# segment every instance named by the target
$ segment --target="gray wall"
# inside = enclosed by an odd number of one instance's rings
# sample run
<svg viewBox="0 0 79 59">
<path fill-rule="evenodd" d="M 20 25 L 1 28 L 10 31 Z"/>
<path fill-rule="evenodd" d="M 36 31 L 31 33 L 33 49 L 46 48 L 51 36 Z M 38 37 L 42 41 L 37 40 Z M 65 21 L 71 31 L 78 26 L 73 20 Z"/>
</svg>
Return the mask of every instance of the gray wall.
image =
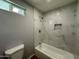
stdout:
<svg viewBox="0 0 79 59">
<path fill-rule="evenodd" d="M 29 5 L 24 4 L 25 3 L 21 1 L 17 1 L 16 3 L 21 4 L 23 4 L 23 5 L 27 10 L 26 11 L 26 15 L 24 16 L 22 16 L 18 14 L 14 13 L 1 10 L 0 11 L 0 54 L 2 53 L 2 49 L 4 51 L 5 50 L 13 47 L 23 43 L 25 44 L 25 55 L 26 57 L 32 54 L 33 52 L 33 8 L 28 6 Z"/>
</svg>

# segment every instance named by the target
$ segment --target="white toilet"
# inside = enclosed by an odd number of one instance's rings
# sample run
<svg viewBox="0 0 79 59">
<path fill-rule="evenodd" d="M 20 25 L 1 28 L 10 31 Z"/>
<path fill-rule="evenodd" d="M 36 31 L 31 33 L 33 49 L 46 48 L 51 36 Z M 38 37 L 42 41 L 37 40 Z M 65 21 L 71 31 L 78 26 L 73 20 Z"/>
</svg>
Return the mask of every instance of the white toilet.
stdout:
<svg viewBox="0 0 79 59">
<path fill-rule="evenodd" d="M 22 44 L 20 45 L 15 47 L 7 50 L 6 49 L 5 54 L 11 58 L 12 59 L 22 59 L 23 58 L 24 48 L 24 44 Z"/>
</svg>

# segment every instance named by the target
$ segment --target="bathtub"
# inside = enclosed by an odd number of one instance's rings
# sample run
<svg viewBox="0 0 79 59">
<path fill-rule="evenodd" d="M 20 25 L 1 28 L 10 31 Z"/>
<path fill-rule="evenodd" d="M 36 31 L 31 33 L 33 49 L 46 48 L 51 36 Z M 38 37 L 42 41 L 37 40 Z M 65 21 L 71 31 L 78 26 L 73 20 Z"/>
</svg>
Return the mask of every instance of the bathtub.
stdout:
<svg viewBox="0 0 79 59">
<path fill-rule="evenodd" d="M 35 48 L 35 52 L 37 56 L 41 59 L 74 59 L 74 55 L 68 52 L 57 48 L 53 46 L 48 45 L 44 43 L 42 43 L 42 44 L 36 47 Z"/>
</svg>

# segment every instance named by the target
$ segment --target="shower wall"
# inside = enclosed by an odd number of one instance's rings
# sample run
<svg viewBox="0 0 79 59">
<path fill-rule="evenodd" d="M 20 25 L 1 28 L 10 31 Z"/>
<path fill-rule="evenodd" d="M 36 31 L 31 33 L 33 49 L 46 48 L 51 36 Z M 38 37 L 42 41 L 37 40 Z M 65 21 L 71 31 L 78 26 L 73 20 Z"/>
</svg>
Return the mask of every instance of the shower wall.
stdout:
<svg viewBox="0 0 79 59">
<path fill-rule="evenodd" d="M 77 33 L 76 40 L 77 38 L 76 42 L 76 45 L 74 51 L 76 52 L 74 53 L 79 55 L 79 0 L 77 2 L 77 23 L 76 21 L 77 25 Z"/>
<path fill-rule="evenodd" d="M 66 6 L 64 6 L 55 10 L 52 11 L 46 14 L 45 14 L 42 24 L 43 25 L 42 29 L 43 33 L 41 37 L 42 37 L 43 40 L 42 41 L 48 44 L 56 47 L 59 48 L 72 52 L 70 51 L 73 51 L 75 46 L 76 40 L 76 10 L 77 6 L 76 2 L 71 4 L 70 4 Z"/>
<path fill-rule="evenodd" d="M 43 14 L 35 9 L 34 10 L 34 40 L 35 44 L 34 42 L 35 46 L 39 45 L 39 44 L 41 41 L 41 34 L 42 22 L 40 22 L 42 15 Z"/>
<path fill-rule="evenodd" d="M 53 10 L 52 11 L 47 13 L 43 15 L 43 19 L 42 17 L 42 13 L 41 15 L 40 13 L 35 11 L 34 14 L 35 15 L 34 18 L 34 32 L 35 46 L 36 46 L 41 42 L 43 42 L 56 47 L 59 48 L 72 52 L 74 49 L 76 41 L 76 14 L 77 4 L 75 1 L 74 3 L 67 5 L 57 9 Z"/>
</svg>

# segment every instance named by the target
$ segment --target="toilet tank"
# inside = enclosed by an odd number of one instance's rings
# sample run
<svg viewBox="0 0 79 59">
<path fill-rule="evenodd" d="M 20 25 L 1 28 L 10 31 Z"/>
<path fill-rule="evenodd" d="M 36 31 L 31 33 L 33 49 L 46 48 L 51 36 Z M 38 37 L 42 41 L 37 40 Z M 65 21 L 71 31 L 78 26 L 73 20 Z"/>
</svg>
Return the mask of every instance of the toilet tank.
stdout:
<svg viewBox="0 0 79 59">
<path fill-rule="evenodd" d="M 21 44 L 21 45 L 14 47 L 5 51 L 5 55 L 9 56 L 11 59 L 22 59 L 23 58 L 24 48 L 24 44 Z"/>
</svg>

